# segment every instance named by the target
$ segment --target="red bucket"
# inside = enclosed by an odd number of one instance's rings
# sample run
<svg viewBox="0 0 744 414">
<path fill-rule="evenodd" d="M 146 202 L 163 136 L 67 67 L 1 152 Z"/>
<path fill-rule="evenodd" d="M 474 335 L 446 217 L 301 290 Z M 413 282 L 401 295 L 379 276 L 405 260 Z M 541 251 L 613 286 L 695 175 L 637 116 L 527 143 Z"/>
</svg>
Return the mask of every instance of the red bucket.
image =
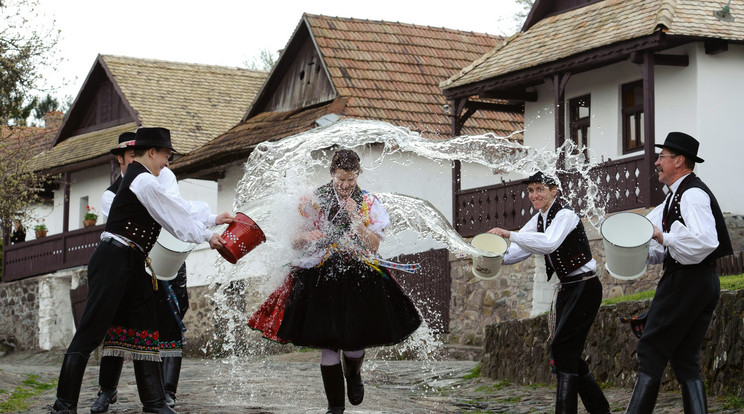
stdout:
<svg viewBox="0 0 744 414">
<path fill-rule="evenodd" d="M 264 233 L 256 223 L 244 213 L 236 213 L 234 221 L 229 225 L 221 237 L 227 241 L 224 247 L 218 250 L 221 255 L 229 262 L 234 264 L 242 257 L 266 240 Z"/>
</svg>

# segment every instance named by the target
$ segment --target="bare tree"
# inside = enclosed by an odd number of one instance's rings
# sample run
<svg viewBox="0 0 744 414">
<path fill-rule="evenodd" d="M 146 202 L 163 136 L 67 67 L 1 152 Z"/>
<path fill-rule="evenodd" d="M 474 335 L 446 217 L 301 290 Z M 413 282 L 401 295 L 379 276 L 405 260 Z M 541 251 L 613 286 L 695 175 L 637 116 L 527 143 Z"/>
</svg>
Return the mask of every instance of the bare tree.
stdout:
<svg viewBox="0 0 744 414">
<path fill-rule="evenodd" d="M 249 69 L 257 70 L 270 71 L 276 63 L 278 59 L 278 53 L 272 52 L 267 49 L 261 49 L 258 56 L 255 56 L 248 60 L 242 63 Z"/>
<path fill-rule="evenodd" d="M 38 11 L 38 0 L 0 0 L 0 7 L 0 47 L 0 125 L 25 125 L 26 120 L 38 102 L 33 95 L 41 80 L 40 70 L 54 62 L 56 54 L 55 48 L 59 37 L 59 31 L 54 28 L 54 24 L 42 24 L 43 19 Z"/>
</svg>

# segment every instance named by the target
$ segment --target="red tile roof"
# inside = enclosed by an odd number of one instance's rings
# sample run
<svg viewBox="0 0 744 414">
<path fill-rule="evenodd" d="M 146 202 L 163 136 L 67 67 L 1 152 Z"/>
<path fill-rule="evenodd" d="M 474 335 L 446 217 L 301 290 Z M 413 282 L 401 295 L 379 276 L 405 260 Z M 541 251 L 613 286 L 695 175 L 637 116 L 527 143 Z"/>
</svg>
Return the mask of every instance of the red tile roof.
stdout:
<svg viewBox="0 0 744 414">
<path fill-rule="evenodd" d="M 210 143 L 173 163 L 173 169 L 194 171 L 216 165 L 224 157 L 235 157 L 237 151 L 248 156 L 248 146 L 265 140 L 278 139 L 313 127 L 313 121 L 327 111 L 332 111 L 344 117 L 383 121 L 410 129 L 432 138 L 451 136 L 451 119 L 443 110 L 446 100 L 438 84 L 502 42 L 502 38 L 492 35 L 401 23 L 322 16 L 305 14 L 289 45 L 303 32 L 299 27 L 306 25 L 338 96 L 333 111 L 325 105 L 308 109 L 308 114 L 303 113 L 304 109 L 282 114 L 260 114 L 246 120 Z M 523 128 L 522 114 L 485 111 L 478 111 L 469 120 L 462 134 L 477 134 L 491 132 L 505 136 Z M 288 59 L 294 56 L 281 56 L 279 64 Z M 300 128 L 298 122 L 301 118 L 304 124 Z M 274 117 L 285 117 L 281 121 Z"/>
</svg>

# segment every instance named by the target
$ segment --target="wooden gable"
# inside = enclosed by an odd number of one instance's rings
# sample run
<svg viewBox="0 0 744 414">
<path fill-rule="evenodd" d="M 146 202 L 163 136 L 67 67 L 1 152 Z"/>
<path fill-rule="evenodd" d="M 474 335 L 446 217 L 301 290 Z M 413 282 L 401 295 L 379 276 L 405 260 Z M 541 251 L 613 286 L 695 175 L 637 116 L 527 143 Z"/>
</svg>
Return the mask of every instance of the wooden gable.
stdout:
<svg viewBox="0 0 744 414">
<path fill-rule="evenodd" d="M 335 99 L 338 95 L 331 82 L 327 71 L 303 19 L 286 50 L 282 55 L 275 69 L 271 74 L 269 80 L 259 95 L 258 99 L 244 120 L 253 115 L 264 112 L 286 112 L 308 107 Z"/>
<path fill-rule="evenodd" d="M 68 116 L 59 132 L 55 141 L 55 145 L 70 137 L 87 133 L 131 122 L 136 122 L 134 112 L 124 98 L 101 63 L 100 56 L 96 62 L 71 108 Z"/>
</svg>

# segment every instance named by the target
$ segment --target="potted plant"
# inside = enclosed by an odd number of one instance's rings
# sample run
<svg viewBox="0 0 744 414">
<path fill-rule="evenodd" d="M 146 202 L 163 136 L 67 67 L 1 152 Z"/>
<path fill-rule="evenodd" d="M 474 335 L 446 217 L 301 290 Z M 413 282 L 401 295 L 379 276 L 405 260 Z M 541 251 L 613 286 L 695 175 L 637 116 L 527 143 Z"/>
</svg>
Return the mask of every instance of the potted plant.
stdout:
<svg viewBox="0 0 744 414">
<path fill-rule="evenodd" d="M 87 207 L 86 205 L 87 210 L 86 214 L 85 212 L 83 223 L 85 227 L 87 227 L 95 225 L 97 221 L 98 217 L 94 208 L 88 205 Z"/>
<path fill-rule="evenodd" d="M 46 236 L 48 229 L 46 225 L 45 224 L 43 218 L 41 221 L 37 219 L 36 222 L 38 223 L 34 226 L 35 234 L 37 239 Z"/>
</svg>

